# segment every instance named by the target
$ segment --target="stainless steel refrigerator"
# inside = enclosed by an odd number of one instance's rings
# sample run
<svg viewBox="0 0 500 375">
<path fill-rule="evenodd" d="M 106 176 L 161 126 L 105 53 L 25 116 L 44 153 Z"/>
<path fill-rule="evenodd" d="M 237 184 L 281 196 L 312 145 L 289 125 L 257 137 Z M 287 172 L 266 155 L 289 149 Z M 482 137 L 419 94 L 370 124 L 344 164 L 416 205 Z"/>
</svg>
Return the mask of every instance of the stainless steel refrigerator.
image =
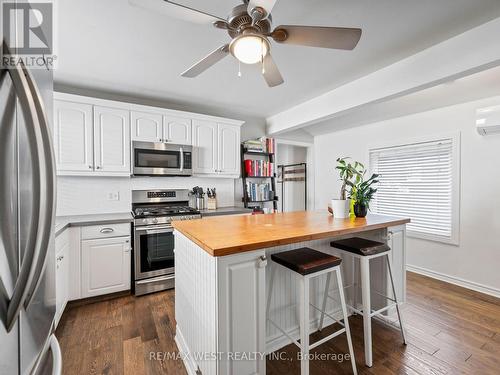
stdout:
<svg viewBox="0 0 500 375">
<path fill-rule="evenodd" d="M 47 69 L 28 69 L 19 63 L 15 69 L 1 69 L 0 76 L 0 321 L 0 374 L 61 374 L 61 353 L 54 335 L 55 301 L 56 297 L 55 288 L 54 221 L 55 209 L 55 176 L 53 151 L 51 143 L 51 128 L 53 83 L 52 72 Z M 15 47 L 0 34 L 4 53 L 8 49 L 13 52 Z"/>
</svg>

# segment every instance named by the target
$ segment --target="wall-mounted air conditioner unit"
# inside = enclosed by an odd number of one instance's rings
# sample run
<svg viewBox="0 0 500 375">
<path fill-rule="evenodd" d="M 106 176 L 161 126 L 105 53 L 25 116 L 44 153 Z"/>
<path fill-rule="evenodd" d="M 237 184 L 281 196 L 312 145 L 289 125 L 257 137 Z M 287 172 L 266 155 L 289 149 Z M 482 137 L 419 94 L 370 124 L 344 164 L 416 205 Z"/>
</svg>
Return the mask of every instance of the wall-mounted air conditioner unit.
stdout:
<svg viewBox="0 0 500 375">
<path fill-rule="evenodd" d="M 477 130 L 480 135 L 487 135 L 500 134 L 500 105 L 480 109 L 476 110 L 476 126 Z"/>
</svg>

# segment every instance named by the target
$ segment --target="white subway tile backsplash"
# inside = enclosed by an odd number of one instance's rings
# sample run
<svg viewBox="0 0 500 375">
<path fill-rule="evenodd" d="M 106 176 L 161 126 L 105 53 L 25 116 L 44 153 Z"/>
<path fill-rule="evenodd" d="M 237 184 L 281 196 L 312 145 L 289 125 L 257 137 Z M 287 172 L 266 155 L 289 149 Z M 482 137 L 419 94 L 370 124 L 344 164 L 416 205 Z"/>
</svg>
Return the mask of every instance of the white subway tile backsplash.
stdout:
<svg viewBox="0 0 500 375">
<path fill-rule="evenodd" d="M 218 207 L 235 206 L 234 179 L 191 177 L 135 177 L 131 178 L 125 177 L 57 177 L 57 216 L 109 213 L 119 213 L 131 211 L 131 191 L 146 189 L 190 189 L 195 186 L 200 186 L 204 188 L 216 188 Z"/>
</svg>

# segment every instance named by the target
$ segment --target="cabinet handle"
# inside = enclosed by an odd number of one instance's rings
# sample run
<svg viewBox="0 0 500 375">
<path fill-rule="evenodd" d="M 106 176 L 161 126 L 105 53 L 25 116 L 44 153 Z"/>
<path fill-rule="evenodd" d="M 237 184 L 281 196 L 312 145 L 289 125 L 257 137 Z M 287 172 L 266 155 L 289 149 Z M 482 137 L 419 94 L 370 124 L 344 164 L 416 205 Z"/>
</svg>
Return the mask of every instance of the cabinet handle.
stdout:
<svg viewBox="0 0 500 375">
<path fill-rule="evenodd" d="M 90 168 L 88 169 L 92 169 L 92 165 L 87 166 Z"/>
<path fill-rule="evenodd" d="M 114 232 L 114 229 L 112 228 L 102 228 L 100 231 L 100 233 L 107 234 L 105 233 L 110 233 Z"/>
<path fill-rule="evenodd" d="M 267 257 L 264 255 L 259 257 L 259 262 L 258 267 L 261 268 L 265 268 L 267 265 Z"/>
<path fill-rule="evenodd" d="M 98 169 L 98 170 L 102 168 L 99 166 L 97 166 L 96 169 Z"/>
</svg>

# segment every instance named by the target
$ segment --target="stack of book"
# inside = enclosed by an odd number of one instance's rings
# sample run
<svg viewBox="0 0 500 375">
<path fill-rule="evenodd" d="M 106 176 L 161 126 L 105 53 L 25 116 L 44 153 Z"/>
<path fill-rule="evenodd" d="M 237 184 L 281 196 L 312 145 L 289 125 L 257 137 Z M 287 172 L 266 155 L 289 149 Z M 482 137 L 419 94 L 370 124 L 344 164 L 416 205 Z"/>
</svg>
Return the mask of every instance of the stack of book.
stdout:
<svg viewBox="0 0 500 375">
<path fill-rule="evenodd" d="M 275 150 L 275 142 L 274 138 L 261 137 L 261 138 L 254 140 L 245 141 L 243 144 L 246 151 L 254 152 L 267 153 L 274 154 Z"/>
<path fill-rule="evenodd" d="M 275 172 L 274 169 L 274 163 L 264 160 L 255 160 L 248 159 L 244 160 L 246 176 L 251 177 L 273 177 Z"/>
<path fill-rule="evenodd" d="M 274 199 L 274 193 L 271 188 L 271 183 L 254 183 L 246 181 L 247 196 L 250 201 L 266 201 Z"/>
</svg>

